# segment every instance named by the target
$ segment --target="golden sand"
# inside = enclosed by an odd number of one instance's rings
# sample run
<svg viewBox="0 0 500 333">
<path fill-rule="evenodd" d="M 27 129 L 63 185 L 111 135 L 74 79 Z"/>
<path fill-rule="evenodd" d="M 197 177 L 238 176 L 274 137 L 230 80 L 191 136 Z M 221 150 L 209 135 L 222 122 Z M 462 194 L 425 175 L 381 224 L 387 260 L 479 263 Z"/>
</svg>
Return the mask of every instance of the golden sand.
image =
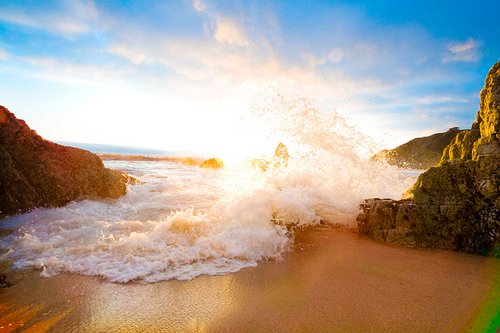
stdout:
<svg viewBox="0 0 500 333">
<path fill-rule="evenodd" d="M 320 227 L 304 232 L 297 236 L 293 252 L 288 253 L 284 261 L 264 263 L 227 276 L 202 276 L 190 281 L 167 281 L 148 285 L 107 283 L 96 277 L 62 274 L 49 278 L 40 277 L 38 271 L 9 272 L 8 277 L 15 285 L 0 290 L 0 331 L 57 332 L 433 332 L 494 331 L 499 322 L 500 296 L 500 260 L 440 250 L 411 249 L 379 243 L 359 237 L 357 234 Z"/>
</svg>

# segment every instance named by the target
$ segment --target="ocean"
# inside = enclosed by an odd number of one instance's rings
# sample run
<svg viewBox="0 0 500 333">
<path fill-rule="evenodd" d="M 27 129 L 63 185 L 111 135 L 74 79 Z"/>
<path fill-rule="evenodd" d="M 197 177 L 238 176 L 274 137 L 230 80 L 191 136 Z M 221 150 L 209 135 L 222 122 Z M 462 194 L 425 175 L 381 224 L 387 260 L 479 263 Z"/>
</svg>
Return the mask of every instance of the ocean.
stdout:
<svg viewBox="0 0 500 333">
<path fill-rule="evenodd" d="M 1 259 L 11 261 L 15 269 L 38 269 L 43 276 L 52 276 L 63 272 L 99 276 L 107 281 L 123 283 L 129 282 L 148 283 L 171 279 L 188 280 L 204 274 L 212 275 L 229 274 L 264 261 L 278 261 L 293 246 L 295 229 L 322 223 L 338 223 L 354 226 L 360 200 L 372 197 L 400 198 L 401 194 L 414 183 L 420 171 L 406 171 L 370 160 L 369 155 L 361 154 L 368 143 L 338 116 L 322 117 L 306 107 L 291 115 L 291 108 L 287 108 L 278 124 L 286 124 L 283 132 L 273 128 L 273 133 L 289 133 L 280 137 L 287 146 L 290 156 L 288 163 L 274 163 L 268 155 L 271 164 L 265 172 L 248 161 L 227 162 L 222 169 L 204 169 L 197 166 L 158 160 L 154 161 L 108 160 L 104 162 L 107 167 L 128 173 L 141 181 L 141 185 L 128 185 L 128 194 L 116 200 L 87 200 L 71 203 L 65 207 L 36 209 L 28 213 L 8 218 L 2 221 L 3 228 L 15 230 L 12 234 L 0 239 L 0 246 L 5 251 Z M 159 155 L 163 152 L 126 147 L 83 146 L 98 153 Z"/>
<path fill-rule="evenodd" d="M 164 150 L 152 148 L 135 146 L 125 146 L 104 144 L 88 143 L 75 142 L 63 141 L 56 141 L 56 143 L 67 146 L 70 146 L 90 151 L 97 154 L 110 154 L 131 155 L 154 156 L 167 156 L 171 157 L 186 156 L 197 156 L 193 152 L 183 151 Z"/>
</svg>

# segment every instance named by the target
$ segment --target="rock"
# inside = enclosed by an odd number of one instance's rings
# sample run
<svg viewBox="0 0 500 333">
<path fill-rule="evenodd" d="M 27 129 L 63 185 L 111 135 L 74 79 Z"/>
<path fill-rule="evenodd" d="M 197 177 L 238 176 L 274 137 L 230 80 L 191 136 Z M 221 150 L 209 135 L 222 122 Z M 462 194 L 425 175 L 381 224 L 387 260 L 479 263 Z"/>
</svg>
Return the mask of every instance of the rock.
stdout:
<svg viewBox="0 0 500 333">
<path fill-rule="evenodd" d="M 255 159 L 251 161 L 251 166 L 263 172 L 267 171 L 271 167 L 278 169 L 279 168 L 288 166 L 289 154 L 286 145 L 280 142 L 277 146 L 274 154 L 270 161 L 265 159 Z"/>
<path fill-rule="evenodd" d="M 447 162 L 452 160 L 457 159 L 465 160 L 472 159 L 472 151 L 474 143 L 480 138 L 480 133 L 479 129 L 472 129 L 470 130 L 465 130 L 457 134 L 451 142 L 445 147 L 443 151 L 440 159 L 438 165 L 442 165 Z"/>
<path fill-rule="evenodd" d="M 456 250 L 471 253 L 490 254 L 500 257 L 500 141 L 499 135 L 500 103 L 500 61 L 490 70 L 481 93 L 480 109 L 471 130 L 459 133 L 444 150 L 438 167 L 433 167 L 420 175 L 417 181 L 404 195 L 409 199 L 403 202 L 390 200 L 382 202 L 373 199 L 365 200 L 361 205 L 362 212 L 358 217 L 359 233 L 388 242 L 406 243 L 412 238 L 417 246 L 429 246 Z M 413 206 L 414 217 L 404 238 L 387 236 L 391 234 L 397 234 L 396 230 L 402 230 L 401 221 L 396 219 L 397 212 Z"/>
<path fill-rule="evenodd" d="M 415 245 L 415 239 L 413 238 L 412 229 L 416 222 L 416 206 L 409 200 L 404 200 L 380 199 L 377 198 L 373 199 L 367 199 L 359 206 L 362 210 L 357 219 L 358 223 L 358 229 L 359 233 L 384 242 L 391 242 L 407 245 Z"/>
<path fill-rule="evenodd" d="M 485 80 L 485 84 L 480 94 L 480 109 L 479 114 L 480 118 L 479 127 L 481 134 L 481 139 L 485 142 L 492 140 L 498 139 L 498 135 L 500 134 L 500 60 L 491 68 Z"/>
<path fill-rule="evenodd" d="M 64 146 L 45 140 L 34 131 L 22 120 L 18 119 L 8 110 L 0 105 L 0 218 L 13 214 L 25 212 L 36 207 L 55 207 L 64 205 L 74 200 L 81 200 L 91 198 L 118 198 L 126 193 L 126 183 L 133 178 L 120 172 L 105 168 L 100 158 L 96 155 L 87 151 L 71 147 Z"/>
<path fill-rule="evenodd" d="M 272 159 L 272 162 L 275 168 L 279 168 L 283 166 L 288 166 L 289 155 L 287 147 L 282 143 L 280 142 L 276 148 L 275 153 Z"/>
<path fill-rule="evenodd" d="M 7 280 L 7 276 L 3 274 L 0 274 L 0 288 L 7 288 L 13 286 L 13 283 L 12 283 Z"/>
<path fill-rule="evenodd" d="M 372 157 L 375 160 L 385 160 L 389 164 L 398 166 L 402 168 L 421 169 L 427 169 L 437 165 L 440 160 L 443 150 L 450 142 L 456 138 L 457 134 L 461 135 L 467 132 L 466 130 L 461 130 L 457 127 L 453 127 L 446 132 L 434 134 L 430 136 L 413 139 L 406 143 L 390 150 L 383 150 Z"/>
<path fill-rule="evenodd" d="M 287 148 L 284 144 L 280 142 L 276 148 L 275 151 L 274 157 L 288 161 L 289 157 L 288 149 Z"/>
<path fill-rule="evenodd" d="M 218 158 L 211 158 L 202 162 L 199 166 L 202 168 L 207 168 L 216 169 L 223 168 L 224 166 L 224 164 L 222 160 Z"/>
<path fill-rule="evenodd" d="M 252 167 L 259 170 L 263 172 L 267 171 L 267 170 L 269 167 L 270 162 L 264 159 L 252 159 L 251 162 Z"/>
</svg>

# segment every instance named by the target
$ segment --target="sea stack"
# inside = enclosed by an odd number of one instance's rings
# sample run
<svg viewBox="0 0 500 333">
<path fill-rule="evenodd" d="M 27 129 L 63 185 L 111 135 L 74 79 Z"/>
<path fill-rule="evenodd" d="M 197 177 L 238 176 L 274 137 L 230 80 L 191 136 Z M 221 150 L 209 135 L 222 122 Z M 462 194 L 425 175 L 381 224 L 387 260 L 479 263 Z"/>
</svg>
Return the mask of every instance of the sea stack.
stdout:
<svg viewBox="0 0 500 333">
<path fill-rule="evenodd" d="M 0 218 L 13 214 L 25 212 L 37 207 L 55 207 L 64 205 L 74 200 L 80 200 L 92 198 L 118 198 L 126 193 L 126 184 L 129 178 L 126 174 L 105 168 L 100 158 L 91 152 L 71 147 L 60 145 L 44 139 L 33 130 L 22 120 L 18 119 L 6 108 L 0 105 Z"/>
<path fill-rule="evenodd" d="M 367 199 L 361 204 L 362 212 L 358 217 L 359 233 L 381 240 L 409 245 L 445 248 L 471 253 L 489 254 L 500 257 L 500 82 L 500 61 L 490 69 L 480 96 L 480 109 L 470 130 L 460 132 L 444 150 L 438 167 L 431 168 L 419 176 L 418 180 L 406 193 L 407 200 L 398 201 L 387 199 Z"/>
</svg>

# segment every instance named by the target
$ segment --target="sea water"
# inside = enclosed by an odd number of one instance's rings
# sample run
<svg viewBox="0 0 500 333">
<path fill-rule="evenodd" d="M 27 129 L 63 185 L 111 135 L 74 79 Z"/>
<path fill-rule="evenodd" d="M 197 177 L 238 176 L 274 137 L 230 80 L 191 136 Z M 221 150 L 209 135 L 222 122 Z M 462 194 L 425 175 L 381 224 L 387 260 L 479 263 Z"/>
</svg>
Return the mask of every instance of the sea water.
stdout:
<svg viewBox="0 0 500 333">
<path fill-rule="evenodd" d="M 288 146 L 290 157 L 286 164 L 271 164 L 266 171 L 253 167 L 251 161 L 228 162 L 224 168 L 215 170 L 163 161 L 105 161 L 107 167 L 128 173 L 141 181 L 141 185 L 129 185 L 127 195 L 115 200 L 87 200 L 71 203 L 65 207 L 39 209 L 1 221 L 3 226 L 15 230 L 12 234 L 0 240 L 0 246 L 8 251 L 1 257 L 12 261 L 15 269 L 39 269 L 43 276 L 51 276 L 63 272 L 100 276 L 108 281 L 147 283 L 171 279 L 188 280 L 202 274 L 216 275 L 235 272 L 245 267 L 256 266 L 259 261 L 280 260 L 293 243 L 294 228 L 323 223 L 339 223 L 354 225 L 360 200 L 370 197 L 387 197 L 398 198 L 414 182 L 418 172 L 402 171 L 382 163 L 372 161 L 363 152 L 369 145 L 362 135 L 347 125 L 343 118 L 332 112 L 324 113 L 303 103 L 281 101 L 275 110 L 263 112 L 260 116 L 265 118 L 274 113 L 276 124 L 271 131 Z"/>
</svg>

